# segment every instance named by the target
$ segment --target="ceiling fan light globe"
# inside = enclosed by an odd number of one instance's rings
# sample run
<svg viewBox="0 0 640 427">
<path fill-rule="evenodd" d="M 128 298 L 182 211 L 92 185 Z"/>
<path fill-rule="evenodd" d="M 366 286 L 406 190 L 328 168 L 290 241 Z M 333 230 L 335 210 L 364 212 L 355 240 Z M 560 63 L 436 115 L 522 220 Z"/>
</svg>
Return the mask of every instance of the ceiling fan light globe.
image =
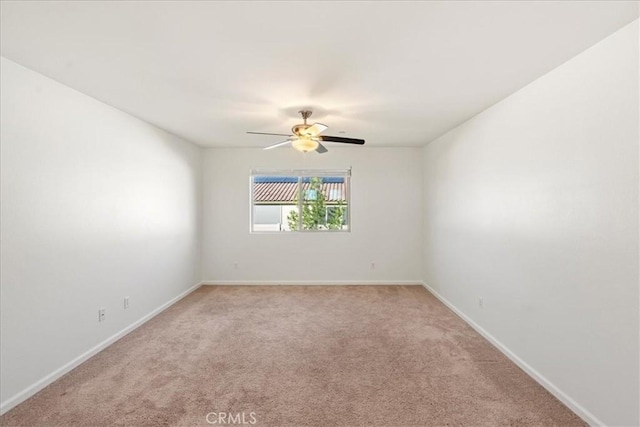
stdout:
<svg viewBox="0 0 640 427">
<path fill-rule="evenodd" d="M 292 144 L 293 148 L 299 151 L 304 152 L 315 151 L 318 147 L 318 142 L 312 139 L 308 138 L 300 138 L 293 141 L 292 140 Z"/>
</svg>

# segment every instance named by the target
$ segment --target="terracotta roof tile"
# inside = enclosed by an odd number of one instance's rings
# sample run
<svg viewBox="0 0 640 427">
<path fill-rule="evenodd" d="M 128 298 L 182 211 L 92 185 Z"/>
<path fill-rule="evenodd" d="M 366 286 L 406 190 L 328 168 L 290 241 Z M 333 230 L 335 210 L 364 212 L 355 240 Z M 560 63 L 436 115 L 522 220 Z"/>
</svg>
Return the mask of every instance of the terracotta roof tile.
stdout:
<svg viewBox="0 0 640 427">
<path fill-rule="evenodd" d="M 291 203 L 295 202 L 297 193 L 297 183 L 285 182 L 256 182 L 254 185 L 254 202 L 262 204 L 271 203 Z M 344 182 L 340 183 L 331 182 L 322 184 L 322 191 L 327 202 L 346 201 L 346 185 Z M 309 188 L 310 183 L 302 183 L 303 191 Z"/>
</svg>

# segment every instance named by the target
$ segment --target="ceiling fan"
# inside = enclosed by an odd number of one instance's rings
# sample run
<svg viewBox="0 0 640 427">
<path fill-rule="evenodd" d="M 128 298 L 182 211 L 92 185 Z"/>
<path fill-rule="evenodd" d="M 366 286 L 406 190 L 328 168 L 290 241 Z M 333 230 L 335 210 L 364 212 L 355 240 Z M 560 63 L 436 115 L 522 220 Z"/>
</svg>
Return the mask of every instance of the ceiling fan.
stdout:
<svg viewBox="0 0 640 427">
<path fill-rule="evenodd" d="M 287 136 L 287 140 L 265 147 L 264 150 L 267 150 L 282 146 L 290 143 L 294 149 L 303 152 L 315 151 L 319 153 L 324 153 L 329 150 L 320 142 L 325 142 L 344 143 L 362 145 L 366 142 L 362 139 L 358 139 L 323 135 L 320 134 L 329 127 L 321 123 L 307 124 L 307 119 L 312 115 L 312 111 L 308 110 L 300 110 L 299 112 L 303 119 L 304 123 L 292 126 L 292 134 L 265 133 L 261 132 L 246 132 L 249 134 L 270 135 Z"/>
</svg>

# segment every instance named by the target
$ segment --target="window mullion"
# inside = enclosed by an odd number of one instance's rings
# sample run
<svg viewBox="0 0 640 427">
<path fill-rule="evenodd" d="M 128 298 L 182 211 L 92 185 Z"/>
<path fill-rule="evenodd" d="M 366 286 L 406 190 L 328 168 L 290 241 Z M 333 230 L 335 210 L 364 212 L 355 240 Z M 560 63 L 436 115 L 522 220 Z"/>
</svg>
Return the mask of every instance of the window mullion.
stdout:
<svg viewBox="0 0 640 427">
<path fill-rule="evenodd" d="M 298 206 L 299 210 L 298 221 L 298 231 L 302 231 L 303 229 L 303 209 L 302 211 L 303 202 L 302 197 L 303 199 L 303 192 L 302 187 L 303 179 L 300 175 L 298 178 Z"/>
</svg>

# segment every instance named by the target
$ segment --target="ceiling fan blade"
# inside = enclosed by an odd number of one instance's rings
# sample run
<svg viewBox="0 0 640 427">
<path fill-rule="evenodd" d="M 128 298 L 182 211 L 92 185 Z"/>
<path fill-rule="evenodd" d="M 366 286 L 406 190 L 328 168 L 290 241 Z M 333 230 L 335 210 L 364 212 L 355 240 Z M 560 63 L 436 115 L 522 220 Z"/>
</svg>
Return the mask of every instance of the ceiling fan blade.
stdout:
<svg viewBox="0 0 640 427">
<path fill-rule="evenodd" d="M 308 127 L 304 132 L 305 133 L 312 137 L 316 137 L 317 136 L 329 127 L 321 123 L 314 123 L 314 124 Z"/>
<path fill-rule="evenodd" d="M 290 138 L 289 140 L 288 140 L 271 145 L 264 148 L 263 149 L 263 150 L 267 150 L 279 147 L 287 144 L 291 142 Z"/>
<path fill-rule="evenodd" d="M 268 135 L 282 136 L 286 136 L 289 137 L 293 135 L 289 134 L 286 134 L 272 133 L 254 132 L 245 132 L 248 134 Z"/>
<path fill-rule="evenodd" d="M 332 142 L 341 143 L 356 144 L 361 145 L 365 144 L 365 140 L 361 139 L 350 138 L 331 136 L 318 136 L 318 137 L 321 141 Z"/>
<path fill-rule="evenodd" d="M 318 146 L 315 151 L 321 154 L 324 153 L 326 153 L 328 150 L 325 146 L 318 142 Z"/>
</svg>

